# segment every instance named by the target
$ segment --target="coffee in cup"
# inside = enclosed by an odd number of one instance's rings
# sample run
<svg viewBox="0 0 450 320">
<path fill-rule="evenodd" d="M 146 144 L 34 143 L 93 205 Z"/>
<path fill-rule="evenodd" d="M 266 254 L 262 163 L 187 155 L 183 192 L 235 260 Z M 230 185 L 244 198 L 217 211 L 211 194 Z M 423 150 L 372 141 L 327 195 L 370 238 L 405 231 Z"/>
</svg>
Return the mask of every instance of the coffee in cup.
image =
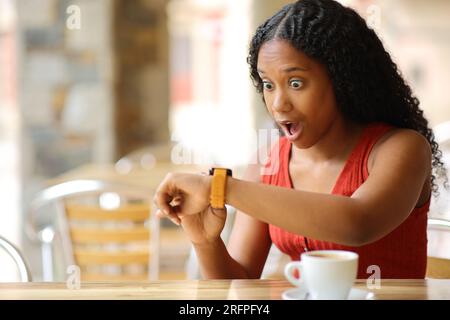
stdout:
<svg viewBox="0 0 450 320">
<path fill-rule="evenodd" d="M 336 250 L 321 250 L 319 251 L 312 251 L 306 252 L 301 255 L 301 261 L 294 261 L 287 264 L 284 271 L 286 278 L 293 284 L 297 286 L 305 286 L 312 299 L 325 299 L 338 300 L 347 299 L 357 275 L 358 261 L 358 254 L 350 251 Z M 296 269 L 300 272 L 300 278 L 293 277 Z"/>
</svg>

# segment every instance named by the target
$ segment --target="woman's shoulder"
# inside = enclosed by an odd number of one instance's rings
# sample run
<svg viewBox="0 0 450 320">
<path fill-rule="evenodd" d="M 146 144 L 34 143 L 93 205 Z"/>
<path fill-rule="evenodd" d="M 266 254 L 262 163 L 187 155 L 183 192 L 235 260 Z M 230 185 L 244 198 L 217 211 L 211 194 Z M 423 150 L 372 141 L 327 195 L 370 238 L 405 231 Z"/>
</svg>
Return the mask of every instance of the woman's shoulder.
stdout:
<svg viewBox="0 0 450 320">
<path fill-rule="evenodd" d="M 414 161 L 421 162 L 425 165 L 430 164 L 431 166 L 432 152 L 430 144 L 426 138 L 420 133 L 411 129 L 392 127 L 385 133 L 384 133 L 374 146 L 371 154 L 370 161 L 372 165 L 377 161 L 377 159 L 389 157 L 395 154 L 400 155 L 407 156 L 410 161 Z"/>
<path fill-rule="evenodd" d="M 419 149 L 425 149 L 431 151 L 431 147 L 426 137 L 417 131 L 412 129 L 401 128 L 382 122 L 377 122 L 375 123 L 371 123 L 364 127 L 365 134 L 366 138 L 371 137 L 371 140 L 375 143 L 373 147 L 374 151 L 381 148 L 391 148 L 396 146 L 415 147 Z"/>
<path fill-rule="evenodd" d="M 424 180 L 422 189 L 416 207 L 420 207 L 428 201 L 430 197 L 431 188 L 430 181 L 432 166 L 432 153 L 431 146 L 427 139 L 420 133 L 412 129 L 398 128 L 393 128 L 381 137 L 375 146 L 369 158 L 368 168 L 369 174 L 377 166 L 382 172 L 388 167 L 396 167 L 399 169 L 394 172 L 405 172 L 412 173 L 416 176 L 423 176 Z"/>
<path fill-rule="evenodd" d="M 374 147 L 375 148 L 406 148 L 410 148 L 414 149 L 418 151 L 422 150 L 431 154 L 431 147 L 427 139 L 420 133 L 415 130 L 403 128 L 391 127 L 392 128 L 382 136 Z"/>
</svg>

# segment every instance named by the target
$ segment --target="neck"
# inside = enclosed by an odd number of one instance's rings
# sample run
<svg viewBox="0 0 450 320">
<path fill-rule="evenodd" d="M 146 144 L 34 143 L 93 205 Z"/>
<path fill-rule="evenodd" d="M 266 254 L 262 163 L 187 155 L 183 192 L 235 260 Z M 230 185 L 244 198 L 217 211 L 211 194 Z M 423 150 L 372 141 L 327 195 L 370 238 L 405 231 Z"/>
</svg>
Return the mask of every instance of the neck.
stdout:
<svg viewBox="0 0 450 320">
<path fill-rule="evenodd" d="M 325 163 L 325 162 L 345 160 L 357 142 L 363 129 L 362 125 L 343 120 L 339 121 L 335 121 L 333 124 L 315 144 L 309 148 L 305 149 L 300 149 L 293 144 L 291 154 L 291 160 L 294 162 L 302 162 Z"/>
</svg>

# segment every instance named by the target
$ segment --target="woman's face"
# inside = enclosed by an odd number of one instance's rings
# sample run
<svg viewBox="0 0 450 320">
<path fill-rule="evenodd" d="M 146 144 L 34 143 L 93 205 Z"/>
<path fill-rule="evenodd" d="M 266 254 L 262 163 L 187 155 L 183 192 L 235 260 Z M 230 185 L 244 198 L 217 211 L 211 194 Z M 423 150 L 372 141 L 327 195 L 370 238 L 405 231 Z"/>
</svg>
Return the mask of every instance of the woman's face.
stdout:
<svg viewBox="0 0 450 320">
<path fill-rule="evenodd" d="M 284 132 L 287 138 L 298 148 L 309 148 L 318 142 L 323 135 L 327 133 L 333 123 L 340 115 L 337 109 L 333 88 L 325 67 L 292 46 L 289 42 L 282 40 L 272 40 L 263 44 L 259 51 L 257 67 L 260 76 L 263 82 L 263 93 L 266 105 L 271 115 Z"/>
</svg>

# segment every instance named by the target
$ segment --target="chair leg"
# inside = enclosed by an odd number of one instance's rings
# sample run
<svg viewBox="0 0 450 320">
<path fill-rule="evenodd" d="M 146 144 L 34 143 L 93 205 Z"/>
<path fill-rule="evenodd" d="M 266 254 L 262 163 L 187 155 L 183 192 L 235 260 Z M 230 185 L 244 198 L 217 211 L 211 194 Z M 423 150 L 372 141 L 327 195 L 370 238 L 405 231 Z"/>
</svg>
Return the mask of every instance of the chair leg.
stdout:
<svg viewBox="0 0 450 320">
<path fill-rule="evenodd" d="M 53 281 L 53 260 L 52 243 L 42 243 L 41 250 L 42 255 L 43 277 L 43 281 L 45 282 L 49 282 Z"/>
</svg>

